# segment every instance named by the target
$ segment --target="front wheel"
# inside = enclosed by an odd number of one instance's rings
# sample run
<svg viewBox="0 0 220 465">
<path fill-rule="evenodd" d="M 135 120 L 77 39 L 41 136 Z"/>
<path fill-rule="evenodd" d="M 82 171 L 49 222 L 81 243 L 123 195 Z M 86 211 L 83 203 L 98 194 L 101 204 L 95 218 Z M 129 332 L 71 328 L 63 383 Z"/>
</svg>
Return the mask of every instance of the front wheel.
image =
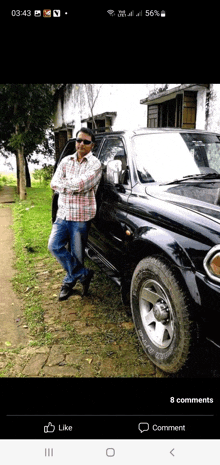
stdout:
<svg viewBox="0 0 220 465">
<path fill-rule="evenodd" d="M 189 305 L 187 301 L 187 297 L 171 268 L 160 259 L 153 257 L 149 257 L 140 261 L 135 270 L 132 278 L 131 287 L 131 307 L 133 319 L 138 336 L 144 350 L 152 362 L 162 370 L 169 373 L 176 373 L 185 363 L 188 357 L 193 337 L 193 333 L 189 315 Z"/>
</svg>

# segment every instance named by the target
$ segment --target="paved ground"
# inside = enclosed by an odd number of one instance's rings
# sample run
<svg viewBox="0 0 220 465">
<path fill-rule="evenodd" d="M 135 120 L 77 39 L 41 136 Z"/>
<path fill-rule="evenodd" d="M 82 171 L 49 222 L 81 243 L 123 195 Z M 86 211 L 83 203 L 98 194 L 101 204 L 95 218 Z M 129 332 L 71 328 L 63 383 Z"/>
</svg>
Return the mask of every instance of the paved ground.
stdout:
<svg viewBox="0 0 220 465">
<path fill-rule="evenodd" d="M 12 212 L 9 204 L 14 200 L 14 188 L 5 186 L 0 193 L 0 264 L 1 262 L 0 271 L 0 287 L 1 291 L 0 306 L 0 348 L 12 347 L 13 348 L 25 343 L 27 338 L 25 329 L 19 326 L 17 322 L 21 313 L 21 303 L 14 292 L 12 287 L 11 280 L 15 272 L 13 268 L 13 232 L 11 228 L 12 222 Z"/>
</svg>

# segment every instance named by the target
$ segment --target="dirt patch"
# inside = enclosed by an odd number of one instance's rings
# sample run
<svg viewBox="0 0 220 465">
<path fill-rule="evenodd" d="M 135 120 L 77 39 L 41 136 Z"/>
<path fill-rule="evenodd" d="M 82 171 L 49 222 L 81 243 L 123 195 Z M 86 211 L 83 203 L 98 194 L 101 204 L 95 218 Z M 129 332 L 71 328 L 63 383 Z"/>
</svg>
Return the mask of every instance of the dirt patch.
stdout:
<svg viewBox="0 0 220 465">
<path fill-rule="evenodd" d="M 12 285 L 11 281 L 15 273 L 13 266 L 14 259 L 13 246 L 13 233 L 11 228 L 12 222 L 12 215 L 11 208 L 4 203 L 11 199 L 8 190 L 14 190 L 13 188 L 9 188 L 1 192 L 0 201 L 0 261 L 1 265 L 0 270 L 1 295 L 0 304 L 0 348 L 4 349 L 8 347 L 17 347 L 27 342 L 27 335 L 22 323 L 22 303 L 14 291 Z"/>
</svg>

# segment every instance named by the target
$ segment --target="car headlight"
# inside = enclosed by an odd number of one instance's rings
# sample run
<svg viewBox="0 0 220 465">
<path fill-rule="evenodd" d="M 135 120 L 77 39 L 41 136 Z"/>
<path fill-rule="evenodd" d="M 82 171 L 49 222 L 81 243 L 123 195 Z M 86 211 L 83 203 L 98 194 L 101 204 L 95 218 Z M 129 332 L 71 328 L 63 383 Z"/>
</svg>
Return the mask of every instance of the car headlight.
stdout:
<svg viewBox="0 0 220 465">
<path fill-rule="evenodd" d="M 204 260 L 203 264 L 206 272 L 209 277 L 213 280 L 220 283 L 220 245 L 216 245 L 208 252 Z"/>
</svg>

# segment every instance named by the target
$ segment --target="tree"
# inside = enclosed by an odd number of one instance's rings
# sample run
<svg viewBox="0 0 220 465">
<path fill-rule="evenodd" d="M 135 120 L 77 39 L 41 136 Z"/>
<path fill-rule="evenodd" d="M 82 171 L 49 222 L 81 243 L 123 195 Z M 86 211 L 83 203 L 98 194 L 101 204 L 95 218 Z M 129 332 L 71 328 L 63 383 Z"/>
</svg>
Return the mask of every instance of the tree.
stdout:
<svg viewBox="0 0 220 465">
<path fill-rule="evenodd" d="M 94 107 L 101 89 L 102 85 L 100 85 L 100 86 L 96 92 L 96 96 L 94 86 L 93 84 L 85 84 L 85 88 L 87 96 L 89 107 L 91 112 L 92 122 L 92 126 L 95 130 L 97 127 L 93 112 Z"/>
<path fill-rule="evenodd" d="M 17 176 L 18 190 L 21 200 L 26 199 L 26 175 L 27 157 L 35 151 L 38 145 L 42 143 L 45 139 L 45 131 L 52 126 L 54 109 L 54 94 L 58 85 L 54 84 L 0 84 L 0 145 L 16 155 L 17 165 Z"/>
<path fill-rule="evenodd" d="M 33 172 L 33 176 L 35 180 L 39 181 L 41 185 L 42 182 L 47 183 L 52 179 L 53 174 L 54 170 L 54 166 L 44 164 L 42 168 L 41 169 L 37 169 Z"/>
</svg>

